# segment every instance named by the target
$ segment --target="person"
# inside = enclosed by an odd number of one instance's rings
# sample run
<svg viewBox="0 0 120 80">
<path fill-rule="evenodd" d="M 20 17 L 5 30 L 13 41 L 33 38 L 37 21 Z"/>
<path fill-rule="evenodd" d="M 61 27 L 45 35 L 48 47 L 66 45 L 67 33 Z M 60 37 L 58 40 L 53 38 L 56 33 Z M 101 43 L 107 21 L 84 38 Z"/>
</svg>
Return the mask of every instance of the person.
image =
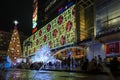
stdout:
<svg viewBox="0 0 120 80">
<path fill-rule="evenodd" d="M 71 59 L 70 54 L 67 59 L 67 66 L 70 70 L 70 65 Z"/>
<path fill-rule="evenodd" d="M 98 55 L 98 63 L 102 63 L 102 59 L 100 55 Z"/>
<path fill-rule="evenodd" d="M 83 61 L 83 64 L 81 68 L 83 68 L 81 69 L 86 71 L 88 67 L 89 63 L 88 59 L 86 58 L 84 63 Z"/>
<path fill-rule="evenodd" d="M 119 69 L 120 63 L 117 59 L 117 57 L 114 57 L 113 60 L 110 61 L 110 70 L 113 71 L 117 71 Z"/>
<path fill-rule="evenodd" d="M 92 72 L 93 70 L 93 72 L 96 71 L 97 63 L 95 59 L 93 58 L 89 64 L 87 70 L 88 71 Z"/>
<path fill-rule="evenodd" d="M 103 66 L 102 59 L 100 55 L 98 55 L 98 62 L 97 67 L 97 71 L 101 71 L 100 72 L 103 70 Z"/>
<path fill-rule="evenodd" d="M 83 56 L 80 60 L 80 67 L 82 70 L 83 62 L 84 64 L 84 59 Z"/>
</svg>

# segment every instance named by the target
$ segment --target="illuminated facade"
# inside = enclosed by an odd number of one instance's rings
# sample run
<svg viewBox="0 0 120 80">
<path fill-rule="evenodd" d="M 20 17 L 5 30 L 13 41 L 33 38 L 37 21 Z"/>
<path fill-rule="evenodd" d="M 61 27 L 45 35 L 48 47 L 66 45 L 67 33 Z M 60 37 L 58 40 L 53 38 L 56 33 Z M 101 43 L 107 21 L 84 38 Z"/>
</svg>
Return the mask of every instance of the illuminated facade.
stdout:
<svg viewBox="0 0 120 80">
<path fill-rule="evenodd" d="M 62 57 L 64 53 L 66 56 L 66 51 L 67 51 L 66 46 L 71 44 L 74 46 L 78 46 L 82 45 L 85 46 L 86 50 L 85 49 L 86 53 L 84 51 L 83 53 L 87 54 L 87 57 L 91 58 L 91 59 L 96 56 L 101 55 L 102 59 L 106 58 L 107 57 L 120 56 L 120 32 L 119 34 L 120 28 L 120 23 L 119 25 L 120 18 L 120 14 L 119 16 L 120 8 L 119 10 L 120 5 L 120 1 L 118 0 L 97 0 L 94 4 L 94 0 L 81 0 L 79 1 L 77 0 L 78 2 L 73 3 L 70 8 L 67 8 L 64 4 L 63 7 L 56 8 L 50 11 L 51 10 L 47 10 L 46 12 L 47 16 L 48 19 L 53 16 L 53 12 L 58 11 L 57 17 L 51 20 L 45 21 L 48 23 L 40 29 L 34 34 L 27 39 L 26 39 L 24 43 L 28 41 L 32 42 L 32 44 L 26 47 L 25 45 L 24 48 L 24 56 L 31 55 L 44 44 L 49 44 L 52 50 L 53 48 L 54 50 L 62 47 L 66 49 L 65 50 L 60 52 L 61 54 L 57 56 Z M 80 52 L 80 54 L 82 53 L 81 50 L 69 49 L 77 54 L 77 52 Z M 49 8 L 54 8 L 58 4 L 54 5 L 52 2 L 51 5 Z M 69 2 L 68 5 L 70 5 Z"/>
<path fill-rule="evenodd" d="M 29 46 L 27 47 L 29 47 L 27 51 L 27 49 L 24 50 L 24 53 L 28 52 L 29 54 L 33 53 L 43 45 L 48 44 L 50 44 L 48 45 L 52 48 L 50 49 L 53 49 L 67 45 L 71 44 L 75 44 L 74 43 L 76 39 L 76 35 L 75 30 L 76 30 L 75 17 L 73 14 L 74 6 L 76 5 L 74 5 L 72 6 L 60 15 L 47 24 L 42 28 L 36 32 L 36 33 L 31 36 L 26 40 L 25 41 L 25 42 L 30 41 L 33 43 Z"/>
<path fill-rule="evenodd" d="M 43 45 L 48 44 L 51 49 L 52 51 L 53 49 L 53 54 L 57 49 L 57 51 L 62 54 L 56 55 L 57 58 L 63 58 L 67 57 L 68 50 L 69 51 L 73 53 L 72 56 L 74 56 L 74 58 L 79 58 L 79 59 L 87 53 L 84 49 L 83 50 L 84 46 L 81 46 L 80 43 L 86 40 L 91 39 L 91 34 L 94 34 L 93 28 L 94 26 L 94 6 L 91 0 L 85 0 L 82 4 L 81 1 L 77 4 L 74 2 L 69 2 L 65 5 L 63 5 L 63 7 L 58 8 L 57 13 L 58 16 L 56 18 L 56 16 L 49 22 L 36 32 L 24 41 L 23 48 L 24 48 L 23 53 L 24 55 L 22 56 L 26 57 L 29 56 L 34 55 L 35 52 L 40 49 Z M 59 51 L 62 47 L 63 50 L 61 52 Z M 91 13 L 88 12 L 92 11 Z M 25 44 L 30 43 L 27 45 Z M 90 8 L 90 11 L 89 10 Z M 68 47 L 70 48 L 67 48 Z"/>
<path fill-rule="evenodd" d="M 85 40 L 93 38 L 92 37 L 93 34 L 95 37 L 95 29 L 94 31 L 95 27 L 94 23 L 95 19 L 95 15 L 94 10 L 95 12 L 94 5 L 93 6 L 94 2 L 91 0 L 83 0 L 82 2 L 82 0 L 78 2 L 80 3 L 76 5 L 78 6 L 76 11 L 78 12 L 75 12 L 79 15 L 77 17 L 79 18 L 76 18 L 77 24 L 78 27 L 79 25 L 78 29 L 79 29 L 77 33 L 78 34 L 79 34 L 77 43 L 78 42 L 82 43 L 81 42 L 81 41 L 85 41 Z"/>
</svg>

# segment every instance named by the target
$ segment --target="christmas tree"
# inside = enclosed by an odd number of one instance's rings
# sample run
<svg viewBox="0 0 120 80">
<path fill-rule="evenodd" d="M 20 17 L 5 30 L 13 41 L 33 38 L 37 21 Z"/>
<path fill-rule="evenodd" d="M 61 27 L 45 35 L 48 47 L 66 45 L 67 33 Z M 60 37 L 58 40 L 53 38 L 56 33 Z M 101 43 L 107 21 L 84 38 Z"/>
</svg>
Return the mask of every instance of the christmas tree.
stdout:
<svg viewBox="0 0 120 80">
<path fill-rule="evenodd" d="M 9 45 L 7 54 L 8 54 L 10 58 L 13 63 L 16 63 L 16 60 L 21 57 L 22 49 L 21 50 L 21 45 L 19 35 L 17 28 L 18 21 L 17 23 L 17 21 L 13 22 L 15 23 L 15 25 L 11 38 Z"/>
</svg>

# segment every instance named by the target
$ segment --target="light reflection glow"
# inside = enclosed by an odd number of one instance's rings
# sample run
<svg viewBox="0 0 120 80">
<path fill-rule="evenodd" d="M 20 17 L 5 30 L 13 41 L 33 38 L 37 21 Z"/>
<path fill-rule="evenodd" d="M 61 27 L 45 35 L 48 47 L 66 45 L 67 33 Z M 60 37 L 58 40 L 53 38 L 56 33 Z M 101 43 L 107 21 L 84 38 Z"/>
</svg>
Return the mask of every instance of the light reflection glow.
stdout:
<svg viewBox="0 0 120 80">
<path fill-rule="evenodd" d="M 47 44 L 43 46 L 39 49 L 41 50 L 37 50 L 34 54 L 35 54 L 31 59 L 31 61 L 32 63 L 37 62 L 41 62 L 45 63 L 48 62 L 46 63 L 50 62 L 54 63 L 55 62 L 60 60 L 58 60 L 53 56 L 51 55 L 51 51 L 49 45 Z"/>
</svg>

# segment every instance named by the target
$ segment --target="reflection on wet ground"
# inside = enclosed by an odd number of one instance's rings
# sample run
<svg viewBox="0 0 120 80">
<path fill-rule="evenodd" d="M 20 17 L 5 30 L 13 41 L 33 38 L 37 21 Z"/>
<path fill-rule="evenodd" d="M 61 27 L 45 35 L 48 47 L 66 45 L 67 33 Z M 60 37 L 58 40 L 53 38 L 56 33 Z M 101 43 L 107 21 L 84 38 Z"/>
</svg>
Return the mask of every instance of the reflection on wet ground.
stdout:
<svg viewBox="0 0 120 80">
<path fill-rule="evenodd" d="M 109 75 L 97 74 L 90 74 L 76 73 L 67 72 L 53 71 L 38 71 L 40 72 L 33 70 L 25 70 L 15 69 L 11 69 L 13 70 L 4 71 L 0 71 L 0 80 L 112 80 L 110 76 Z M 114 79 L 115 80 L 120 80 L 119 76 L 118 78 Z"/>
</svg>

